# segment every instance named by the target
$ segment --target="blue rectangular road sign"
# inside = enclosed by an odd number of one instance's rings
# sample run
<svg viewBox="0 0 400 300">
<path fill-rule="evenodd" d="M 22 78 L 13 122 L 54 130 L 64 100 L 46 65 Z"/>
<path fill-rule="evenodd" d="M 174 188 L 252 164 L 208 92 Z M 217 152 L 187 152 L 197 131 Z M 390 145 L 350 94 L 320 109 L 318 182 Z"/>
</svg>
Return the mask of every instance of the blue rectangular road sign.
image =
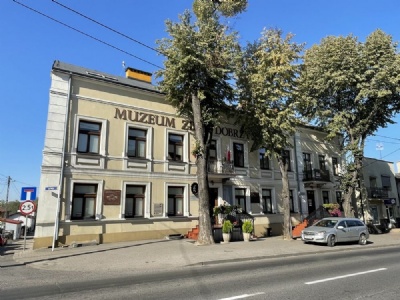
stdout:
<svg viewBox="0 0 400 300">
<path fill-rule="evenodd" d="M 20 199 L 21 201 L 32 200 L 36 200 L 36 187 L 22 187 L 21 193 L 21 197 Z"/>
<path fill-rule="evenodd" d="M 46 187 L 45 190 L 57 190 L 57 187 L 56 186 L 52 186 L 50 187 Z"/>
</svg>

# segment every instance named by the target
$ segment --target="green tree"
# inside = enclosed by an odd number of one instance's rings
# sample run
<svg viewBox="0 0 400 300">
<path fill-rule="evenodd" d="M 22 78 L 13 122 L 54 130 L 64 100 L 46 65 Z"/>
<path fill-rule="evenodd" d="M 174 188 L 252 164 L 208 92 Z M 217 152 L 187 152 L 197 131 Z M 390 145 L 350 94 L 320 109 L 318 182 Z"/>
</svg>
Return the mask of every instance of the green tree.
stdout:
<svg viewBox="0 0 400 300">
<path fill-rule="evenodd" d="M 296 79 L 299 72 L 299 67 L 296 63 L 300 57 L 303 46 L 292 41 L 294 35 L 290 34 L 283 37 L 281 30 L 275 29 L 263 30 L 260 40 L 246 46 L 243 51 L 243 55 L 238 66 L 238 79 L 237 83 L 239 94 L 240 119 L 243 123 L 243 129 L 253 141 L 252 151 L 262 147 L 266 149 L 266 153 L 277 159 L 282 177 L 282 188 L 281 197 L 284 212 L 283 233 L 284 239 L 291 239 L 290 226 L 289 187 L 288 172 L 289 162 L 284 152 L 292 146 L 293 135 L 299 122 L 296 112 L 296 107 L 292 99 L 292 94 L 296 87 Z"/>
<path fill-rule="evenodd" d="M 299 82 L 299 102 L 302 103 L 301 112 L 309 120 L 322 127 L 329 133 L 329 137 L 341 136 L 343 140 L 343 155 L 348 158 L 345 163 L 346 169 L 342 178 L 342 188 L 344 192 L 344 199 L 343 208 L 346 216 L 353 216 L 351 200 L 358 184 L 364 150 L 365 141 L 367 137 L 373 135 L 378 128 L 385 127 L 392 122 L 394 114 L 399 111 L 400 95 L 400 62 L 397 50 L 397 43 L 392 42 L 392 37 L 377 29 L 367 37 L 365 43 L 359 42 L 357 38 L 351 35 L 344 37 L 338 37 L 330 36 L 323 39 L 319 45 L 315 45 L 305 52 L 304 63 Z"/>
<path fill-rule="evenodd" d="M 166 95 L 166 100 L 177 108 L 178 114 L 192 121 L 194 128 L 194 135 L 196 142 L 196 155 L 197 175 L 199 187 L 199 229 L 198 244 L 214 244 L 212 234 L 209 210 L 208 181 L 207 173 L 208 151 L 214 128 L 222 118 L 227 107 L 226 102 L 234 99 L 234 92 L 228 81 L 232 79 L 235 56 L 238 48 L 237 36 L 221 23 L 221 18 L 233 16 L 245 9 L 247 1 L 239 0 L 224 1 L 194 0 L 193 5 L 193 10 L 197 19 L 192 23 L 192 15 L 188 10 L 180 16 L 180 23 L 175 23 L 171 21 L 166 22 L 167 31 L 171 37 L 158 41 L 159 46 L 158 50 L 166 56 L 165 69 L 159 71 L 156 75 L 162 79 L 159 83 L 160 88 Z"/>
</svg>

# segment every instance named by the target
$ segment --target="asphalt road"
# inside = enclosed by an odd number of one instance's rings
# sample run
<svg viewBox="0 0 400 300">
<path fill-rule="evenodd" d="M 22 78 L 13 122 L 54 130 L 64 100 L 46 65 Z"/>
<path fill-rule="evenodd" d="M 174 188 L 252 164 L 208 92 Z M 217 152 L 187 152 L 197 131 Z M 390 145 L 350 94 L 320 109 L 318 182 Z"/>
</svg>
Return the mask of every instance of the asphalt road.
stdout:
<svg viewBox="0 0 400 300">
<path fill-rule="evenodd" d="M 400 247 L 353 250 L 348 252 L 324 253 L 294 257 L 264 259 L 257 261 L 234 263 L 222 263 L 217 265 L 188 267 L 166 272 L 137 274 L 116 276 L 115 272 L 96 272 L 61 271 L 38 269 L 22 266 L 2 269 L 0 273 L 0 299 L 110 299 L 244 299 L 382 299 L 399 299 L 400 291 L 399 281 L 400 267 Z"/>
</svg>

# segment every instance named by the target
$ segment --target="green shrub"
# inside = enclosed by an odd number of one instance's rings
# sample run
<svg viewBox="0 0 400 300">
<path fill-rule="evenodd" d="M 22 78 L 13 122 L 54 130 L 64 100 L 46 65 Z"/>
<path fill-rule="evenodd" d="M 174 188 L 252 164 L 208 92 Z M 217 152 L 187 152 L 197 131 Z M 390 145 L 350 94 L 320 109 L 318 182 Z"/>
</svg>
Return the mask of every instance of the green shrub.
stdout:
<svg viewBox="0 0 400 300">
<path fill-rule="evenodd" d="M 245 233 L 252 233 L 254 228 L 253 227 L 252 221 L 248 220 L 245 220 L 242 225 L 242 231 Z"/>
<path fill-rule="evenodd" d="M 222 227 L 222 232 L 225 233 L 230 233 L 232 231 L 233 227 L 233 225 L 231 221 L 229 220 L 224 220 Z"/>
</svg>

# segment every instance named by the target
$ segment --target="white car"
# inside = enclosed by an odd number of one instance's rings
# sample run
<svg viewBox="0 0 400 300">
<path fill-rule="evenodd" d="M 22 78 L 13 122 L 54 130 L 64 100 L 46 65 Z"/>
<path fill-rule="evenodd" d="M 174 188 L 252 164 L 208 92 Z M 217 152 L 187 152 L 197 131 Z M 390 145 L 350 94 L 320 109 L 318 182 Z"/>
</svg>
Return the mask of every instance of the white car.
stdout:
<svg viewBox="0 0 400 300">
<path fill-rule="evenodd" d="M 348 218 L 333 217 L 329 218 L 324 218 L 311 226 L 306 228 L 302 231 L 301 238 L 304 243 L 322 243 L 332 247 L 339 242 L 357 242 L 361 245 L 366 245 L 369 237 L 368 227 L 363 222 L 356 218 Z"/>
</svg>

